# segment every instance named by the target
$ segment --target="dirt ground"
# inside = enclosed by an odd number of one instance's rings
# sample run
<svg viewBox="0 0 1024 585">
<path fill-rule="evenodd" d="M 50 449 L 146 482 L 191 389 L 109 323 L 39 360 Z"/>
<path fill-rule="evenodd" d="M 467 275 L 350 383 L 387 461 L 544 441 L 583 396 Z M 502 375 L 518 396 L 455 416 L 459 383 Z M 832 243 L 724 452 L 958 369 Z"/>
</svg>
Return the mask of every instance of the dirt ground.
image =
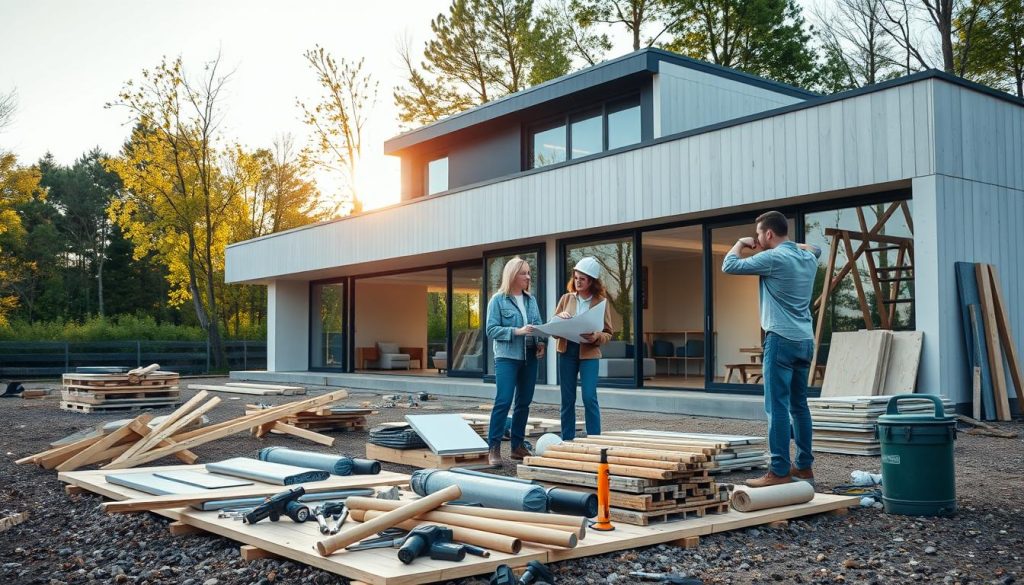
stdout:
<svg viewBox="0 0 1024 585">
<path fill-rule="evenodd" d="M 559 584 L 640 583 L 631 571 L 670 572 L 699 579 L 704 583 L 741 584 L 768 583 L 1013 583 L 1024 577 L 1024 425 L 1020 421 L 998 425 L 1019 435 L 1015 440 L 960 434 L 955 449 L 959 513 L 954 518 L 938 519 L 888 515 L 876 508 L 859 508 L 844 516 L 814 516 L 774 529 L 760 527 L 702 537 L 699 547 L 690 550 L 667 546 L 648 547 L 550 565 Z M 301 564 L 278 560 L 241 561 L 237 543 L 211 534 L 171 537 L 165 519 L 154 514 L 104 515 L 99 510 L 99 495 L 66 496 L 54 473 L 31 466 L 15 466 L 13 460 L 46 449 L 48 443 L 87 427 L 127 415 L 91 415 L 60 411 L 57 397 L 38 400 L 0 399 L 0 453 L 0 517 L 28 510 L 31 519 L 0 534 L 0 583 L 61 585 L 109 583 L 207 585 L 345 583 L 342 578 Z M 617 430 L 639 428 L 732 434 L 764 435 L 766 423 L 604 409 L 603 428 Z M 260 448 L 272 445 L 323 451 L 329 450 L 295 438 L 273 435 L 262 441 L 241 433 L 194 449 L 203 463 L 235 456 L 254 456 Z M 880 471 L 878 458 L 817 454 L 815 470 L 819 492 L 850 482 L 851 470 Z M 214 423 L 241 415 L 245 404 L 256 397 L 223 395 L 224 401 L 210 413 Z M 364 456 L 367 432 L 338 433 L 333 452 Z M 433 412 L 479 411 L 480 400 L 445 398 L 427 403 Z M 402 420 L 408 408 L 388 408 L 369 418 L 370 424 Z M 379 402 L 379 396 L 354 390 L 343 404 L 356 407 L 363 401 Z M 557 419 L 557 406 L 536 405 L 531 415 Z M 718 476 L 721 482 L 736 483 L 761 472 L 739 472 Z M 257 397 L 272 405 L 290 401 L 291 397 Z M 413 469 L 385 463 L 385 469 L 409 473 Z M 221 383 L 225 380 L 190 380 L 186 383 Z M 459 582 L 483 585 L 487 577 Z M 54 384 L 26 384 L 29 388 L 58 386 Z M 507 464 L 503 472 L 514 475 L 514 466 Z M 183 390 L 183 398 L 192 397 L 193 391 Z M 174 459 L 153 464 L 174 464 Z"/>
</svg>

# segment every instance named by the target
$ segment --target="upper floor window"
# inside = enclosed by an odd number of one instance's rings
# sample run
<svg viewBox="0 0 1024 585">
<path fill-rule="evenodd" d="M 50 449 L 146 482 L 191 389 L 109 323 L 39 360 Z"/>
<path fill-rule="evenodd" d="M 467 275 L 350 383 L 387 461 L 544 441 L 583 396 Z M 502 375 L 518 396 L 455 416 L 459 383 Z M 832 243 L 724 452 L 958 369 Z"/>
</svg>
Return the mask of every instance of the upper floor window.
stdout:
<svg viewBox="0 0 1024 585">
<path fill-rule="evenodd" d="M 531 129 L 528 142 L 530 150 L 528 159 L 532 169 L 596 154 L 608 150 L 641 142 L 641 111 L 639 94 L 625 99 L 606 103 L 592 109 L 568 115 Z"/>
<path fill-rule="evenodd" d="M 448 190 L 449 186 L 449 171 L 448 156 L 430 161 L 427 166 L 427 194 L 431 195 Z"/>
</svg>

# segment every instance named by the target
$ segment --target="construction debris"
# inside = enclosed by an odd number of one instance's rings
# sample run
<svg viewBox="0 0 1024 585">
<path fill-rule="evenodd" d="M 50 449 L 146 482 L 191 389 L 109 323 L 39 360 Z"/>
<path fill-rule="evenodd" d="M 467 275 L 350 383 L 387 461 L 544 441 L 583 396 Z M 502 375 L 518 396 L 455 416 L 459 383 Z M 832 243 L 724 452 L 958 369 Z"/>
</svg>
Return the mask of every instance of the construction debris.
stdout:
<svg viewBox="0 0 1024 585">
<path fill-rule="evenodd" d="M 561 425 L 560 420 L 535 417 L 531 417 L 526 420 L 525 437 L 539 437 L 545 434 L 552 433 L 557 434 L 561 434 Z M 461 413 L 458 415 L 468 421 L 470 425 L 480 436 L 486 440 L 489 428 L 490 414 L 474 413 Z M 584 421 L 580 420 L 576 424 L 577 435 L 584 434 Z M 484 405 L 489 409 L 493 406 L 490 405 Z M 508 420 L 512 420 L 510 416 Z"/>
<path fill-rule="evenodd" d="M 62 379 L 63 383 L 61 409 L 78 412 L 91 413 L 104 413 L 130 411 L 171 406 L 176 406 L 180 401 L 180 392 L 178 388 L 179 377 L 178 373 L 159 371 L 159 364 L 152 364 L 143 368 L 133 370 L 125 374 L 73 373 L 64 374 Z"/>
<path fill-rule="evenodd" d="M 886 412 L 890 397 L 884 396 L 855 396 L 851 397 L 813 398 L 808 400 L 813 426 L 813 451 L 853 455 L 876 456 L 880 454 L 880 446 L 875 430 L 878 417 Z M 932 402 L 928 399 L 900 401 L 900 412 L 929 412 L 935 410 Z M 943 398 L 943 405 L 947 414 L 953 414 L 954 406 L 950 400 Z"/>
<path fill-rule="evenodd" d="M 309 410 L 290 415 L 281 421 L 294 427 L 319 432 L 360 431 L 367 429 L 367 415 L 377 414 L 374 410 L 362 408 L 350 408 L 338 406 L 327 406 Z M 262 404 L 245 404 L 246 414 L 254 413 L 260 410 L 271 409 L 271 405 Z"/>
</svg>

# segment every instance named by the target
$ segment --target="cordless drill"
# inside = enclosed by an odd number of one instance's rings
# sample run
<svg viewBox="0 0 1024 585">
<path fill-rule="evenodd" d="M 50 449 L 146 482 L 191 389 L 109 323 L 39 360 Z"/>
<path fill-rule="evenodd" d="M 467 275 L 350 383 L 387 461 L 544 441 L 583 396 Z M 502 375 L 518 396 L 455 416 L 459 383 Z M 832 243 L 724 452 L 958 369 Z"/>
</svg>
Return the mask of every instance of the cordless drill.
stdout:
<svg viewBox="0 0 1024 585">
<path fill-rule="evenodd" d="M 308 507 L 297 500 L 305 494 L 305 488 L 299 486 L 266 498 L 263 503 L 254 508 L 243 517 L 243 523 L 254 524 L 268 517 L 273 522 L 277 522 L 282 515 L 286 515 L 297 523 L 306 522 L 310 516 L 310 511 Z"/>
<path fill-rule="evenodd" d="M 427 555 L 436 560 L 461 561 L 465 558 L 466 551 L 464 546 L 453 544 L 453 532 L 451 528 L 443 527 L 436 525 L 417 526 L 408 533 L 397 554 L 399 559 L 405 564 L 410 564 L 418 557 Z"/>
</svg>

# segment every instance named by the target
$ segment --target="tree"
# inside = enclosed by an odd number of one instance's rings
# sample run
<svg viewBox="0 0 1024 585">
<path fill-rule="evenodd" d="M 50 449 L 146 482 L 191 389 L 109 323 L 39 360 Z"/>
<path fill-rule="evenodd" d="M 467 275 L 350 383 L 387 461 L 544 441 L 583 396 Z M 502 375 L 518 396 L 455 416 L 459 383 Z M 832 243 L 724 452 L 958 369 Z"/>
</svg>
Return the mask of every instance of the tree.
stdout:
<svg viewBox="0 0 1024 585">
<path fill-rule="evenodd" d="M 932 68 L 932 47 L 937 43 L 938 58 L 944 71 L 961 76 L 968 75 L 974 26 L 981 11 L 982 3 L 969 0 L 883 0 L 879 24 L 882 28 L 904 52 L 904 69 L 909 74 L 914 68 L 913 62 L 921 69 Z"/>
<path fill-rule="evenodd" d="M 165 59 L 153 70 L 144 70 L 140 82 L 128 81 L 116 101 L 107 105 L 126 108 L 134 126 L 131 136 L 120 155 L 107 161 L 107 167 L 120 176 L 125 188 L 121 196 L 113 201 L 109 214 L 135 246 L 135 258 L 141 258 L 153 251 L 166 267 L 172 287 L 171 302 L 176 305 L 191 300 L 199 325 L 207 335 L 217 369 L 225 365 L 216 288 L 223 279 L 224 252 L 228 239 L 227 209 L 237 201 L 236 193 L 226 188 L 222 171 L 218 166 L 219 100 L 227 78 L 219 73 L 219 57 L 205 65 L 202 76 L 188 80 L 180 57 L 170 62 Z"/>
<path fill-rule="evenodd" d="M 362 153 L 363 130 L 369 114 L 376 102 L 379 83 L 373 80 L 372 75 L 364 70 L 364 60 L 350 62 L 343 58 L 337 61 L 322 47 L 318 46 L 305 52 L 304 56 L 316 75 L 324 93 L 317 104 L 311 107 L 300 100 L 296 100 L 303 114 L 303 119 L 313 132 L 312 156 L 307 157 L 327 169 L 340 173 L 345 185 L 344 201 L 350 213 L 359 213 L 363 209 L 357 191 L 357 169 Z"/>
<path fill-rule="evenodd" d="M 0 94 L 0 132 L 12 122 L 17 106 L 17 95 L 15 90 L 11 90 L 8 94 Z"/>
<path fill-rule="evenodd" d="M 676 22 L 672 29 L 673 37 L 665 48 L 699 59 L 794 85 L 806 87 L 814 85 L 818 75 L 815 57 L 809 43 L 810 37 L 798 4 L 793 0 L 671 0 L 669 9 Z"/>
<path fill-rule="evenodd" d="M 0 325 L 7 325 L 9 315 L 18 305 L 19 287 L 36 267 L 21 254 L 28 235 L 22 224 L 19 208 L 43 197 L 39 187 L 40 175 L 38 169 L 18 167 L 16 158 L 12 153 L 0 152 Z"/>
<path fill-rule="evenodd" d="M 611 25 L 624 25 L 632 36 L 632 47 L 634 51 L 639 50 L 642 45 L 651 46 L 675 24 L 675 19 L 667 9 L 665 0 L 572 0 L 572 9 L 580 23 L 587 25 L 594 23 L 603 23 Z M 643 39 L 644 28 L 652 28 L 658 32 L 647 39 Z"/>
<path fill-rule="evenodd" d="M 883 13 L 882 0 L 836 0 L 833 5 L 819 5 L 813 12 L 818 25 L 819 35 L 826 58 L 826 68 L 830 65 L 835 66 L 842 78 L 841 87 L 829 87 L 832 91 L 855 88 L 873 84 L 897 75 L 900 67 L 894 41 L 881 27 L 880 20 Z"/>
<path fill-rule="evenodd" d="M 406 86 L 395 90 L 394 95 L 401 122 L 420 124 L 429 123 L 472 106 L 484 103 L 567 73 L 571 64 L 560 30 L 553 19 L 534 15 L 533 0 L 454 0 L 447 14 L 438 15 L 431 24 L 433 38 L 427 42 L 424 52 L 425 61 L 415 68 L 407 43 L 399 49 L 409 77 Z"/>
<path fill-rule="evenodd" d="M 577 57 L 587 66 L 592 66 L 604 60 L 604 55 L 613 47 L 607 34 L 597 32 L 594 21 L 583 17 L 575 9 L 573 0 L 552 0 L 542 8 L 542 16 L 557 33 L 558 37 L 564 39 L 564 44 L 570 55 Z"/>
<path fill-rule="evenodd" d="M 973 38 L 974 46 L 971 52 L 971 77 L 980 82 L 998 89 L 1013 92 L 1019 97 L 1024 97 L 1024 3 L 1020 0 L 974 0 L 979 6 L 979 14 L 973 30 Z M 958 39 L 959 44 L 964 45 L 967 41 L 962 32 Z M 966 28 L 960 25 L 959 30 Z"/>
</svg>

